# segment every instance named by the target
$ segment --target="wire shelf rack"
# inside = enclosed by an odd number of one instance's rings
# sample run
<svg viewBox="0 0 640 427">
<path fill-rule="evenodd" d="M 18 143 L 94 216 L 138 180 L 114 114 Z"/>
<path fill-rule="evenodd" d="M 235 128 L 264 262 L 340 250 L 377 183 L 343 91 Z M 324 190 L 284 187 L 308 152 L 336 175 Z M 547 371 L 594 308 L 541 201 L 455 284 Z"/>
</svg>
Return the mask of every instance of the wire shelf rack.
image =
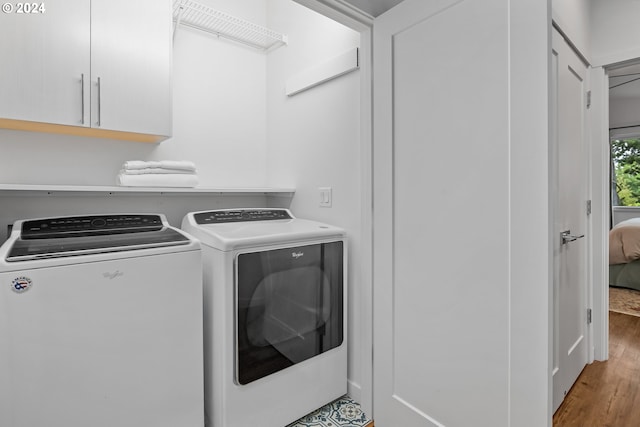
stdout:
<svg viewBox="0 0 640 427">
<path fill-rule="evenodd" d="M 176 24 L 174 31 L 174 38 L 179 24 L 194 28 L 262 50 L 267 51 L 287 44 L 287 37 L 280 33 L 231 15 L 190 0 L 174 0 L 173 7 L 173 17 Z"/>
</svg>

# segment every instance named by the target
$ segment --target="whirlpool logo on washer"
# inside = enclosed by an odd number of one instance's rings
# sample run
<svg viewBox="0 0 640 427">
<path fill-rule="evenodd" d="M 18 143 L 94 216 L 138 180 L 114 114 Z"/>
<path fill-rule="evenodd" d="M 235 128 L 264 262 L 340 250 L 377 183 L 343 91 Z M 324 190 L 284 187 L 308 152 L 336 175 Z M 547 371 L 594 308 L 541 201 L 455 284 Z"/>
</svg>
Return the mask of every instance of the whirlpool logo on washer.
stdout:
<svg viewBox="0 0 640 427">
<path fill-rule="evenodd" d="M 298 259 L 304 256 L 304 253 L 300 251 L 298 252 L 292 252 L 292 254 L 291 254 L 294 259 Z"/>
<path fill-rule="evenodd" d="M 27 291 L 31 288 L 33 284 L 31 279 L 25 276 L 14 278 L 11 283 L 11 288 L 14 292 L 19 293 L 23 293 Z"/>
<path fill-rule="evenodd" d="M 104 272 L 103 275 L 104 278 L 107 278 L 111 280 L 124 276 L 124 273 L 118 270 L 117 270 L 113 272 Z"/>
</svg>

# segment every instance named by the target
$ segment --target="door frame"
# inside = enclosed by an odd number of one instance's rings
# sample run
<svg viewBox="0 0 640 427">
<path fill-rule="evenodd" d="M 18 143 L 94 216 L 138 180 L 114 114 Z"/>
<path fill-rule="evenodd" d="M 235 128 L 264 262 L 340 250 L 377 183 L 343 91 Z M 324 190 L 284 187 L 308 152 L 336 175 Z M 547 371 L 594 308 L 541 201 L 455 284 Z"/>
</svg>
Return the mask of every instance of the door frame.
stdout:
<svg viewBox="0 0 640 427">
<path fill-rule="evenodd" d="M 592 335 L 593 349 L 590 361 L 597 360 L 603 361 L 608 359 L 609 347 L 608 343 L 609 335 L 609 321 L 608 317 L 609 303 L 608 285 L 609 275 L 608 256 L 609 246 L 608 237 L 610 213 L 609 190 L 609 164 L 610 160 L 609 141 L 609 117 L 608 76 L 604 67 L 600 66 L 591 66 L 590 71 L 592 101 L 589 117 L 588 135 L 589 139 L 590 162 L 588 166 L 590 173 L 589 185 L 593 209 L 589 233 L 591 237 L 590 255 L 591 259 L 590 284 L 591 293 L 590 300 L 593 313 Z"/>
<path fill-rule="evenodd" d="M 372 50 L 373 24 L 374 18 L 342 0 L 292 0 L 306 7 L 360 33 L 359 62 L 361 107 L 360 126 L 360 151 L 362 155 L 360 166 L 361 170 L 361 205 L 366 213 L 361 220 L 361 232 L 360 251 L 362 255 L 360 265 L 356 266 L 360 287 L 359 316 L 356 320 L 359 324 L 362 359 L 358 361 L 360 372 L 360 383 L 348 381 L 348 394 L 360 404 L 364 412 L 370 416 L 374 413 L 373 408 L 373 235 L 372 231 L 373 223 L 372 207 L 373 203 L 373 127 Z"/>
<path fill-rule="evenodd" d="M 603 361 L 608 359 L 609 353 L 609 294 L 608 290 L 609 272 L 608 258 L 609 248 L 608 233 L 609 235 L 611 213 L 610 204 L 610 142 L 611 136 L 609 130 L 609 80 L 608 69 L 639 62 L 640 58 L 626 58 L 620 57 L 617 62 L 598 64 L 593 64 L 590 73 L 592 93 L 592 113 L 590 119 L 590 140 L 591 161 L 589 167 L 591 172 L 590 183 L 592 190 L 592 205 L 601 207 L 593 210 L 592 227 L 592 269 L 591 274 L 593 279 L 592 288 L 594 322 L 593 326 L 594 344 L 594 359 Z"/>
</svg>

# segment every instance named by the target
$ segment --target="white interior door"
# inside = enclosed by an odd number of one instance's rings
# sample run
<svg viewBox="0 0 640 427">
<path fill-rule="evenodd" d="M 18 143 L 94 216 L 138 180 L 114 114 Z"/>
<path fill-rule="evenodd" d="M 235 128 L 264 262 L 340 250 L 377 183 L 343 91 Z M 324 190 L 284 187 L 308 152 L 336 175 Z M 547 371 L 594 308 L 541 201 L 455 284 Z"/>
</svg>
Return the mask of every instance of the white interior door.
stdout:
<svg viewBox="0 0 640 427">
<path fill-rule="evenodd" d="M 374 404 L 376 426 L 505 426 L 509 418 L 510 231 L 509 88 L 509 50 L 508 3 L 500 0 L 471 1 L 451 0 L 434 1 L 406 0 L 377 19 L 374 25 Z"/>
<path fill-rule="evenodd" d="M 552 50 L 552 99 L 553 111 L 552 170 L 552 199 L 554 225 L 552 235 L 554 254 L 554 328 L 553 385 L 553 410 L 557 409 L 588 361 L 587 306 L 587 239 L 584 235 L 587 229 L 587 190 L 585 129 L 587 81 L 587 68 L 558 32 L 554 28 Z"/>
</svg>

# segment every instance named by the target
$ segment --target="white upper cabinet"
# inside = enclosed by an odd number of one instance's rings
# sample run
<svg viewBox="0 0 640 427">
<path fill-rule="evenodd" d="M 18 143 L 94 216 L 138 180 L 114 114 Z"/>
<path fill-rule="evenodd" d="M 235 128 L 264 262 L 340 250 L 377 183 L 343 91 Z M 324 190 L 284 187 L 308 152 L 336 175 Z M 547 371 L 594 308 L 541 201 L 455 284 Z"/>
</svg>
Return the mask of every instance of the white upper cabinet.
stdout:
<svg viewBox="0 0 640 427">
<path fill-rule="evenodd" d="M 44 127 L 45 131 L 101 136 L 127 139 L 124 133 L 170 136 L 172 131 L 172 94 L 171 77 L 172 11 L 171 0 L 65 0 L 64 2 L 44 3 L 44 9 L 36 13 L 1 13 L 0 18 L 0 53 L 2 60 L 0 71 L 0 126 L 17 129 L 43 130 L 19 121 L 73 126 L 92 130 L 84 133 L 57 126 Z"/>
<path fill-rule="evenodd" d="M 82 0 L 67 0 L 63 2 L 45 3 L 45 10 L 40 9 L 37 13 L 20 13 L 14 8 L 11 13 L 0 13 L 0 56 L 2 63 L 0 67 L 0 118 L 23 120 L 78 126 L 83 126 L 83 104 L 85 112 L 84 125 L 88 126 L 89 93 L 87 88 L 90 77 L 90 2 Z"/>
<path fill-rule="evenodd" d="M 171 136 L 172 126 L 171 54 L 172 36 L 172 5 L 170 0 L 92 0 L 91 41 L 91 126 L 105 129 Z"/>
</svg>

